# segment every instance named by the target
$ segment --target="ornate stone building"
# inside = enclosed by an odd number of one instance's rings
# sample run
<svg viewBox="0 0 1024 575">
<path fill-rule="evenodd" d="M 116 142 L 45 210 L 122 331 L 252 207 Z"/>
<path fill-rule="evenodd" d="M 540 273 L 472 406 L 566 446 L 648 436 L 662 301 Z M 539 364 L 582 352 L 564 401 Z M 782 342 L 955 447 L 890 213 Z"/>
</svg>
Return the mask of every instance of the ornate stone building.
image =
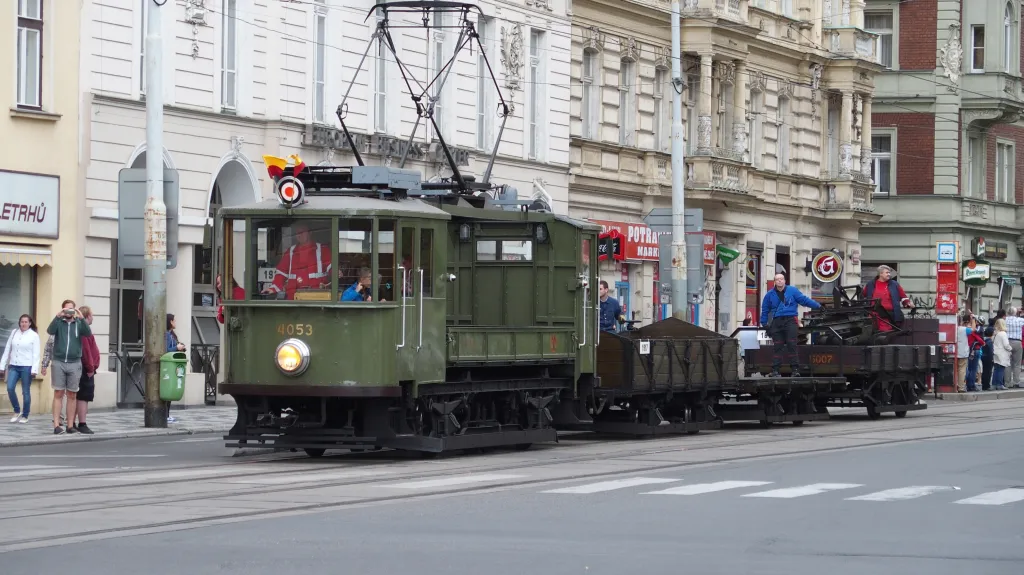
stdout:
<svg viewBox="0 0 1024 575">
<path fill-rule="evenodd" d="M 959 242 L 958 271 L 961 263 L 979 257 L 988 265 L 978 269 L 981 276 L 969 286 L 960 281 L 956 308 L 987 314 L 1010 305 L 1021 306 L 1021 284 L 1024 279 L 1024 190 L 1024 138 L 1021 46 L 1024 30 L 1021 26 L 1021 2 L 1001 0 L 983 2 L 960 0 L 901 3 L 890 0 L 868 0 L 865 12 L 869 28 L 879 36 L 880 61 L 887 69 L 877 77 L 873 146 L 876 171 L 875 206 L 885 217 L 862 235 L 865 262 L 895 267 L 907 292 L 926 304 L 937 301 L 938 242 Z"/>
<path fill-rule="evenodd" d="M 654 209 L 671 207 L 671 151 L 672 89 L 682 89 L 685 148 L 685 207 L 702 209 L 705 233 L 704 284 L 698 297 L 699 324 L 729 334 L 750 314 L 757 320 L 764 291 L 778 269 L 799 289 L 823 298 L 831 290 L 809 274 L 812 260 L 821 251 L 837 250 L 847 264 L 838 279 L 844 283 L 859 280 L 860 228 L 880 220 L 872 207 L 870 150 L 872 137 L 870 121 L 876 63 L 877 36 L 863 30 L 862 2 L 843 0 L 682 0 L 683 79 L 679 87 L 671 83 L 669 3 L 658 0 L 619 2 L 584 0 L 573 4 L 570 215 L 583 218 L 639 222 Z M 634 266 L 603 262 L 604 279 L 614 280 L 619 294 L 631 300 L 630 311 L 646 323 L 669 311 L 659 300 L 656 263 L 636 261 Z M 740 258 L 725 265 L 715 255 L 715 243 L 739 251 Z"/>
</svg>

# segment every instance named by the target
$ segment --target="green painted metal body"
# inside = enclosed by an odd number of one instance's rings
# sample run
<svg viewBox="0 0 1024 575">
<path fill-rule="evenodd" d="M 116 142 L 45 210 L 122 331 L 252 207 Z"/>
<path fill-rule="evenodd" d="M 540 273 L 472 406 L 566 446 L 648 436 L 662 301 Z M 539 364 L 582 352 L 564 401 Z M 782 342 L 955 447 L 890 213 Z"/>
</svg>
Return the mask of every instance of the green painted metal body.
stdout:
<svg viewBox="0 0 1024 575">
<path fill-rule="evenodd" d="M 223 246 L 225 233 L 236 234 L 244 221 L 244 255 L 247 268 L 261 239 L 255 238 L 253 223 L 271 220 L 328 219 L 331 223 L 331 270 L 339 270 L 339 225 L 353 218 L 374 218 L 374 232 L 386 220 L 395 220 L 394 259 L 400 262 L 403 243 L 411 240 L 411 273 L 404 283 L 400 271 L 395 271 L 395 288 L 412 281 L 416 296 L 393 302 L 338 302 L 345 288 L 332 273 L 330 301 L 259 300 L 253 273 L 245 273 L 245 300 L 225 300 L 225 383 L 293 388 L 309 389 L 388 387 L 411 381 L 420 394 L 428 385 L 444 382 L 448 368 L 480 369 L 507 366 L 552 365 L 571 370 L 576 379 L 594 373 L 598 316 L 597 225 L 550 214 L 457 206 L 414 199 L 397 201 L 362 197 L 314 196 L 305 205 L 287 210 L 273 201 L 222 209 L 218 215 L 218 245 Z M 292 336 L 309 345 L 311 362 L 307 370 L 299 376 L 284 375 L 275 365 L 276 346 Z M 532 240 L 532 258 L 513 260 L 481 258 L 482 245 Z M 378 244 L 374 241 L 372 277 L 378 277 Z M 432 233 L 433 250 L 418 249 L 424 236 Z M 218 258 L 220 270 L 243 255 Z M 536 237 L 538 224 L 548 232 L 543 242 Z M 421 298 L 420 282 L 431 286 Z M 471 237 L 460 236 L 468 226 Z"/>
</svg>

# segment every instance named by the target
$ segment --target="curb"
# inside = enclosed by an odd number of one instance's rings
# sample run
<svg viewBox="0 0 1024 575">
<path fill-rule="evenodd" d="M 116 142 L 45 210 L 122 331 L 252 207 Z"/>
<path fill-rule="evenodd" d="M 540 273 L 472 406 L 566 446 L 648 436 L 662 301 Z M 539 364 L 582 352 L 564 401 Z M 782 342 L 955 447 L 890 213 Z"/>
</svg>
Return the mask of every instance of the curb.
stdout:
<svg viewBox="0 0 1024 575">
<path fill-rule="evenodd" d="M 45 445 L 124 439 L 167 436 L 190 435 L 204 433 L 228 432 L 226 428 L 218 426 L 171 429 L 145 429 L 89 435 L 76 434 L 23 439 L 13 440 L 0 440 L 0 449 L 4 448 Z"/>
<path fill-rule="evenodd" d="M 1001 392 L 976 392 L 954 393 L 940 393 L 936 399 L 933 395 L 933 399 L 955 402 L 971 402 L 984 401 L 1007 400 L 1024 399 L 1024 390 L 1008 390 Z"/>
</svg>

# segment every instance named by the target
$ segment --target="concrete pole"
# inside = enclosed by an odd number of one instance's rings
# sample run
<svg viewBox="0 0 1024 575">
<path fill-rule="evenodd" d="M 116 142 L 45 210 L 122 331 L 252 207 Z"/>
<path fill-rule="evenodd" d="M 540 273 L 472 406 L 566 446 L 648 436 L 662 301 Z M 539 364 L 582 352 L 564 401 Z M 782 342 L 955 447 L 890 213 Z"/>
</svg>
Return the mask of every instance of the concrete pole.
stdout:
<svg viewBox="0 0 1024 575">
<path fill-rule="evenodd" d="M 163 73 L 161 28 L 162 4 L 149 0 L 145 55 L 146 65 L 147 198 L 144 214 L 145 262 L 144 273 L 144 342 L 145 406 L 144 413 L 145 427 L 165 428 L 167 424 L 167 412 L 159 396 L 159 363 L 165 349 L 166 313 L 166 259 L 167 255 L 166 206 L 164 201 L 163 164 Z"/>
<path fill-rule="evenodd" d="M 671 162 L 672 170 L 672 302 L 673 317 L 690 322 L 689 313 L 690 308 L 687 295 L 685 230 L 684 211 L 684 175 L 685 169 L 682 118 L 682 91 L 684 86 L 681 71 L 681 50 L 680 5 L 679 0 L 673 0 L 671 6 L 672 64 L 673 105 Z"/>
</svg>

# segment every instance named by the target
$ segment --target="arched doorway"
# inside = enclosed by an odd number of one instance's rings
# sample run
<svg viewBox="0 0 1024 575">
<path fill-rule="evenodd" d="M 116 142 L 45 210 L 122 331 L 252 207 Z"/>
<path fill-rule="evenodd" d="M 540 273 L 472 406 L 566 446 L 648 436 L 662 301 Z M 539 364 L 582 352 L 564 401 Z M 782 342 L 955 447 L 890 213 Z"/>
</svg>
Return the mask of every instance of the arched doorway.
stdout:
<svg viewBox="0 0 1024 575">
<path fill-rule="evenodd" d="M 220 370 L 221 327 L 217 320 L 216 268 L 215 263 L 220 252 L 213 224 L 218 209 L 253 202 L 259 199 L 259 184 L 250 162 L 238 152 L 234 151 L 223 158 L 214 176 L 209 195 L 206 224 L 202 244 L 195 247 L 193 263 L 192 350 L 193 369 L 204 373 L 206 381 L 206 403 L 215 403 L 217 376 Z M 225 273 L 225 286 L 229 286 L 232 275 L 241 285 L 244 279 L 237 274 Z"/>
</svg>

